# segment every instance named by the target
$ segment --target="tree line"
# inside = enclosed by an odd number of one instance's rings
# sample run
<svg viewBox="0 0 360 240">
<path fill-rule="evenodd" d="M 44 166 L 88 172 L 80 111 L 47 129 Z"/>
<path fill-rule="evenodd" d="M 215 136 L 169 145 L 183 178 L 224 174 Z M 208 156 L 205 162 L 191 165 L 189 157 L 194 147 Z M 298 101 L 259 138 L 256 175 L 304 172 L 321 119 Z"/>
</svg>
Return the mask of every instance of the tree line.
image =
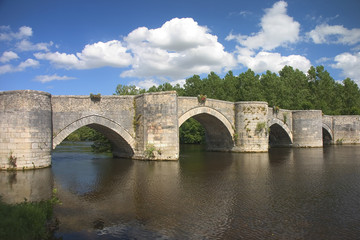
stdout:
<svg viewBox="0 0 360 240">
<path fill-rule="evenodd" d="M 322 110 L 324 114 L 331 115 L 360 115 L 360 91 L 358 85 L 352 80 L 347 78 L 341 82 L 334 80 L 323 66 L 311 67 L 306 74 L 298 69 L 294 70 L 291 66 L 286 66 L 277 74 L 270 71 L 260 75 L 256 74 L 250 69 L 236 76 L 230 71 L 222 78 L 212 71 L 207 77 L 201 79 L 199 75 L 195 75 L 187 79 L 183 87 L 178 84 L 174 87 L 169 83 L 165 83 L 161 85 L 152 87 L 147 90 L 138 88 L 133 85 L 128 86 L 119 84 L 116 89 L 116 95 L 135 95 L 149 92 L 170 91 L 175 90 L 179 96 L 191 96 L 195 97 L 201 94 L 205 95 L 209 98 L 235 102 L 240 101 L 263 101 L 268 102 L 269 106 L 277 106 L 284 109 L 295 110 L 309 110 L 311 109 Z"/>
<path fill-rule="evenodd" d="M 222 78 L 213 72 L 209 73 L 207 77 L 203 78 L 197 75 L 188 78 L 183 86 L 178 85 L 172 86 L 169 82 L 158 86 L 152 86 L 148 90 L 139 88 L 133 85 L 118 85 L 115 91 L 115 95 L 136 95 L 148 92 L 176 91 L 179 96 L 189 96 L 196 97 L 200 95 L 205 95 L 209 98 L 234 102 L 241 101 L 265 101 L 271 106 L 292 110 L 309 110 L 311 109 L 322 110 L 324 114 L 331 115 L 360 115 L 360 91 L 358 85 L 352 80 L 348 78 L 340 82 L 333 79 L 323 66 L 311 67 L 306 74 L 298 69 L 294 69 L 290 66 L 285 66 L 278 74 L 270 71 L 268 71 L 260 75 L 256 74 L 250 69 L 236 76 L 230 71 Z M 180 143 L 203 143 L 204 139 L 205 131 L 200 123 L 191 118 L 180 127 Z M 95 141 L 94 150 L 99 152 L 103 148 L 109 150 L 104 143 L 104 138 L 92 132 L 93 139 L 87 139 L 89 129 L 85 129 L 83 133 L 75 132 L 78 136 L 80 140 L 91 140 Z"/>
</svg>

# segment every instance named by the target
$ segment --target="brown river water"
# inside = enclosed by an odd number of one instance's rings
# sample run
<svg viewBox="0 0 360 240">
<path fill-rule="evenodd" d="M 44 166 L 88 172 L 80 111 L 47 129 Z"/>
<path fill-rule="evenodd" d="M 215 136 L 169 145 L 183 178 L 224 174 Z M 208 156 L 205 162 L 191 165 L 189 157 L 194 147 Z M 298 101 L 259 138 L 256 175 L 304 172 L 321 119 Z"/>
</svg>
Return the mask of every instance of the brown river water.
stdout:
<svg viewBox="0 0 360 240">
<path fill-rule="evenodd" d="M 90 150 L 90 143 L 62 143 L 52 154 L 52 168 L 12 173 L 8 172 L 0 172 L 0 193 L 6 202 L 16 202 L 24 199 L 37 200 L 50 197 L 52 188 L 56 188 L 62 204 L 54 208 L 55 216 L 60 220 L 60 227 L 55 236 L 64 239 L 360 239 L 360 145 L 329 146 L 324 148 L 302 149 L 280 148 L 270 149 L 268 153 L 235 153 L 205 152 L 200 145 L 181 145 L 180 161 L 161 162 L 124 159 L 114 159 L 105 154 L 93 154 Z"/>
</svg>

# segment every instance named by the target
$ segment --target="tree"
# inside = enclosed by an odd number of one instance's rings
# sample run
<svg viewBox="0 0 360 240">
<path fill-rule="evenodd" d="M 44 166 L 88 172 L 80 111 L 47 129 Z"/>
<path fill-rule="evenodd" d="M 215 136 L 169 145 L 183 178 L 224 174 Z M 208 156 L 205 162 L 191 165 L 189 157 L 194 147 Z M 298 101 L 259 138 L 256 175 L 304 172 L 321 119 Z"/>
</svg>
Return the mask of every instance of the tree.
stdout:
<svg viewBox="0 0 360 240">
<path fill-rule="evenodd" d="M 115 93 L 116 91 L 116 95 L 136 95 L 140 94 L 145 93 L 145 90 L 143 89 L 141 89 L 133 85 L 124 85 L 118 84 Z"/>
<path fill-rule="evenodd" d="M 342 92 L 341 95 L 343 106 L 341 113 L 341 114 L 348 115 L 360 115 L 360 91 L 358 86 L 355 82 L 348 78 L 346 78 L 343 82 Z"/>
<path fill-rule="evenodd" d="M 251 69 L 248 69 L 245 73 L 241 73 L 239 76 L 239 83 L 238 88 L 237 101 L 260 101 L 265 100 L 263 96 L 260 79 L 260 76 L 255 74 Z"/>
</svg>

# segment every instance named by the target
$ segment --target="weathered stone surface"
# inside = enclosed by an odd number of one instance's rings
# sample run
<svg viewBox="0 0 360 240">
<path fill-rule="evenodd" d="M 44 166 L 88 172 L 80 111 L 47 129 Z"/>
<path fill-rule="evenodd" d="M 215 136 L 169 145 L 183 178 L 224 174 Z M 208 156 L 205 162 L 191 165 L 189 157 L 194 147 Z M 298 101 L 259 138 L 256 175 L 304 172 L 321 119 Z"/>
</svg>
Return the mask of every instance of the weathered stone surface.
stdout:
<svg viewBox="0 0 360 240">
<path fill-rule="evenodd" d="M 179 127 L 190 118 L 194 118 L 204 126 L 206 133 L 207 150 L 216 151 L 255 152 L 267 152 L 269 145 L 269 139 L 272 146 L 321 147 L 323 143 L 334 144 L 360 143 L 360 116 L 323 116 L 321 111 L 293 111 L 268 107 L 267 102 L 231 102 L 208 99 L 201 104 L 196 97 L 178 97 L 175 92 L 148 93 L 136 96 L 103 96 L 97 99 L 93 99 L 88 96 L 52 96 L 47 93 L 36 91 L 16 91 L 0 92 L 0 169 L 13 168 L 9 160 L 16 159 L 16 169 L 39 168 L 49 166 L 51 162 L 51 151 L 75 130 L 83 126 L 89 126 L 101 132 L 112 142 L 114 150 L 114 156 L 138 159 L 161 160 L 177 160 L 179 156 Z"/>
<path fill-rule="evenodd" d="M 234 149 L 235 151 L 244 152 L 264 152 L 268 151 L 268 126 L 267 122 L 268 114 L 268 104 L 265 102 L 236 102 L 235 105 L 236 133 L 237 131 L 236 142 L 236 146 Z"/>
<path fill-rule="evenodd" d="M 2 130 L 0 133 L 1 144 L 0 145 L 0 169 L 6 169 L 10 168 L 21 169 L 40 168 L 49 166 L 51 162 L 52 129 L 51 106 L 51 95 L 47 93 L 38 91 L 27 90 L 23 91 L 9 91 L 0 93 L 0 127 Z M 14 164 L 10 164 L 9 159 L 13 159 Z"/>
<path fill-rule="evenodd" d="M 319 110 L 309 110 L 307 111 L 295 111 L 292 113 L 293 121 L 293 147 L 323 147 L 322 134 L 322 112 Z"/>
</svg>

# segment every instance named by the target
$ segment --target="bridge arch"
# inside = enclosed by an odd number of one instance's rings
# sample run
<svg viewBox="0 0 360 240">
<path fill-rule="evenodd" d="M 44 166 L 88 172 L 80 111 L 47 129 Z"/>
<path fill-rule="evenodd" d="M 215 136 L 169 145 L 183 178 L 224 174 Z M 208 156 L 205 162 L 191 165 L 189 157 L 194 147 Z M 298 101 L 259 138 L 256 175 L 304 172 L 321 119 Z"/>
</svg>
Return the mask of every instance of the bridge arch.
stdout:
<svg viewBox="0 0 360 240">
<path fill-rule="evenodd" d="M 227 151 L 232 149 L 234 145 L 233 138 L 234 134 L 234 130 L 229 120 L 222 114 L 218 111 L 209 107 L 201 106 L 189 110 L 179 117 L 178 124 L 179 128 L 188 118 L 193 118 L 199 122 L 203 126 L 205 130 L 205 134 L 206 142 L 208 150 L 219 151 Z"/>
<path fill-rule="evenodd" d="M 332 143 L 333 141 L 333 135 L 332 131 L 329 126 L 324 123 L 322 125 L 323 142 L 324 145 L 328 145 Z"/>
<path fill-rule="evenodd" d="M 293 142 L 293 137 L 292 133 L 287 125 L 282 121 L 276 118 L 273 118 L 269 123 L 270 132 L 269 137 L 269 143 L 270 147 L 279 146 L 290 146 Z"/>
<path fill-rule="evenodd" d="M 73 122 L 68 125 L 57 134 L 53 139 L 53 150 L 59 144 L 70 134 L 76 130 L 84 126 L 87 126 L 96 130 L 100 132 L 109 139 L 113 147 L 113 155 L 116 157 L 130 157 L 134 155 L 135 145 L 135 139 L 119 124 L 114 121 L 102 116 L 98 115 L 90 115 L 79 119 Z"/>
</svg>

